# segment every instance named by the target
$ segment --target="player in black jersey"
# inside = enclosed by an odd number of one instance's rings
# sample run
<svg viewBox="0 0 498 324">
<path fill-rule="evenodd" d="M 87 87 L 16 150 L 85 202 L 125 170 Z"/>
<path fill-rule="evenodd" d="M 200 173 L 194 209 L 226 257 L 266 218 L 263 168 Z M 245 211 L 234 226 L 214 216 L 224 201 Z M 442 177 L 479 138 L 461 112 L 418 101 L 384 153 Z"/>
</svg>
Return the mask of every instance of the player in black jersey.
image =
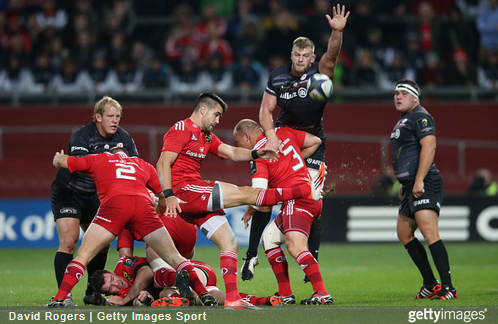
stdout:
<svg viewBox="0 0 498 324">
<path fill-rule="evenodd" d="M 392 159 L 394 172 L 396 177 L 402 186 L 400 190 L 400 202 L 397 226 L 397 235 L 418 268 L 423 278 L 423 286 L 413 299 L 428 298 L 444 300 L 458 298 L 456 290 L 452 285 L 449 262 L 447 251 L 439 235 L 438 226 L 438 219 L 444 194 L 444 185 L 443 180 L 434 162 L 436 146 L 435 125 L 433 117 L 420 104 L 420 88 L 414 80 L 402 79 L 396 83 L 394 94 L 394 101 L 397 112 L 402 116 L 391 131 Z M 424 247 L 413 233 L 419 228 L 431 252 L 433 260 L 441 279 L 441 283 L 435 278 Z"/>
<path fill-rule="evenodd" d="M 78 242 L 80 226 L 85 231 L 91 222 L 100 205 L 97 195 L 95 184 L 91 177 L 76 172 L 71 174 L 68 169 L 59 169 L 51 189 L 51 205 L 59 238 L 59 248 L 55 256 L 54 262 L 56 279 L 60 288 L 66 267 L 72 259 Z M 122 113 L 122 106 L 115 100 L 106 96 L 96 103 L 94 108 L 93 121 L 79 129 L 71 136 L 68 149 L 69 155 L 80 156 L 91 154 L 96 154 L 109 151 L 112 147 L 121 146 L 127 149 L 131 156 L 139 156 L 135 144 L 131 136 L 119 126 Z M 108 251 L 102 251 L 88 264 L 89 284 L 94 271 L 104 269 Z M 88 285 L 83 300 L 85 304 L 102 304 L 107 301 L 103 295 L 94 293 L 92 287 Z M 75 306 L 69 294 L 65 301 L 66 306 Z"/>
<path fill-rule="evenodd" d="M 266 147 L 281 151 L 278 139 L 274 131 L 275 127 L 284 126 L 306 131 L 322 139 L 322 144 L 314 154 L 306 160 L 306 164 L 312 176 L 316 177 L 321 164 L 324 163 L 326 139 L 323 128 L 323 112 L 325 108 L 326 102 L 314 101 L 307 94 L 307 81 L 315 73 L 327 74 L 332 80 L 334 75 L 338 57 L 342 46 L 343 32 L 350 13 L 345 11 L 345 6 L 338 5 L 333 10 L 332 19 L 328 14 L 326 17 L 332 30 L 329 40 L 327 50 L 317 64 L 314 52 L 315 47 L 313 42 L 305 37 L 300 37 L 294 40 L 291 55 L 291 61 L 273 70 L 268 79 L 267 86 L 263 95 L 259 117 L 267 139 Z M 261 209 L 252 216 L 249 245 L 244 264 L 241 269 L 241 279 L 246 280 L 252 280 L 254 273 L 254 266 L 258 264 L 257 250 L 263 230 L 271 218 L 271 208 Z M 309 239 L 309 249 L 317 260 L 320 241 L 320 227 L 321 219 L 317 218 L 313 224 Z M 273 113 L 277 106 L 281 108 L 275 124 L 273 120 Z M 246 219 L 252 215 L 244 215 Z M 306 276 L 303 281 L 308 282 Z"/>
</svg>

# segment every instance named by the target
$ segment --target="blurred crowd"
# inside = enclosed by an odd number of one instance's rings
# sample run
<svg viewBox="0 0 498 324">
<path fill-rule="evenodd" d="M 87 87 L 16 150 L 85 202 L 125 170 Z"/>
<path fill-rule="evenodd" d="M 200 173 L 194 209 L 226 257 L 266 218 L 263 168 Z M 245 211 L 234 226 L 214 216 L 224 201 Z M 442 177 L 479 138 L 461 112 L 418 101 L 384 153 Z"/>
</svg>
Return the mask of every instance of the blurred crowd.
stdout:
<svg viewBox="0 0 498 324">
<path fill-rule="evenodd" d="M 49 92 L 68 93 L 77 91 L 128 92 L 151 88 L 167 88 L 176 92 L 221 91 L 232 89 L 264 89 L 269 71 L 289 60 L 293 40 L 299 36 L 307 36 L 315 42 L 317 57 L 321 56 L 326 50 L 331 30 L 324 15 L 332 13 L 332 6 L 339 3 L 351 12 L 344 34 L 344 42 L 334 80 L 334 87 L 367 87 L 390 90 L 399 78 L 415 79 L 421 86 L 432 88 L 445 85 L 492 88 L 498 88 L 498 0 L 330 0 L 184 0 L 180 1 L 134 0 L 0 0 L 0 92 L 23 92 L 36 93 Z"/>
</svg>

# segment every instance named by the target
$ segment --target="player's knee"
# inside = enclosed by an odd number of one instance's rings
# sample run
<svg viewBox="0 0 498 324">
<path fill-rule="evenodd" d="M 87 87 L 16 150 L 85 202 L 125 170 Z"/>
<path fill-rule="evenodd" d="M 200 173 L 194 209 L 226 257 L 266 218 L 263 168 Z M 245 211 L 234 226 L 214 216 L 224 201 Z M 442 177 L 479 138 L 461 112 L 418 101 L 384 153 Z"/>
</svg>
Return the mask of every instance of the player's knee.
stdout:
<svg viewBox="0 0 498 324">
<path fill-rule="evenodd" d="M 59 243 L 59 251 L 62 252 L 72 254 L 74 254 L 75 251 L 77 246 L 78 240 L 78 238 L 75 239 L 71 237 L 66 237 L 68 238 L 60 238 Z"/>
<path fill-rule="evenodd" d="M 271 222 L 264 231 L 262 236 L 263 246 L 265 251 L 267 251 L 276 248 L 280 246 L 282 242 L 282 240 L 281 242 L 282 236 L 280 231 L 275 224 L 275 222 Z"/>
</svg>

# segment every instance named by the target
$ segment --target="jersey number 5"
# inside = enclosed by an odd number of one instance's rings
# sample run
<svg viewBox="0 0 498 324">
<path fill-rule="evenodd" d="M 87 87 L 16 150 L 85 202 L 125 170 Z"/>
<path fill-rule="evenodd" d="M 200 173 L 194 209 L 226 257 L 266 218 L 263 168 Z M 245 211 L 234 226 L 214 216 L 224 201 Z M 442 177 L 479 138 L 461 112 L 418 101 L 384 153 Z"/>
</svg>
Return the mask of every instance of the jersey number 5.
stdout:
<svg viewBox="0 0 498 324">
<path fill-rule="evenodd" d="M 129 175 L 131 174 L 135 174 L 136 170 L 135 169 L 132 165 L 128 165 L 120 163 L 118 163 L 114 164 L 118 167 L 116 170 L 116 177 L 117 179 L 121 179 L 136 180 L 136 177 Z"/>
<path fill-rule="evenodd" d="M 293 158 L 298 160 L 298 163 L 294 165 L 293 166 L 292 168 L 295 172 L 304 166 L 304 164 L 303 160 L 300 154 L 296 151 L 292 145 L 289 145 L 283 152 L 283 153 L 286 157 L 290 152 L 293 152 L 292 156 Z"/>
</svg>

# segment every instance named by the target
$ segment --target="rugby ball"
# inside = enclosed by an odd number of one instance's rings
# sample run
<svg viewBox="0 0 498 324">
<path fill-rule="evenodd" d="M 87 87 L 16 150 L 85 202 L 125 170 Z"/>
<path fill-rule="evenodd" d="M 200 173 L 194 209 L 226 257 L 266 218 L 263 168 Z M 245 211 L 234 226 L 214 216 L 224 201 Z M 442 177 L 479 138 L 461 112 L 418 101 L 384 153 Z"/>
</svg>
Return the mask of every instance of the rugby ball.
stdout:
<svg viewBox="0 0 498 324">
<path fill-rule="evenodd" d="M 307 92 L 309 97 L 314 100 L 319 101 L 325 101 L 330 98 L 333 92 L 333 84 L 331 79 L 327 75 L 319 73 L 314 73 L 307 83 Z"/>
</svg>

